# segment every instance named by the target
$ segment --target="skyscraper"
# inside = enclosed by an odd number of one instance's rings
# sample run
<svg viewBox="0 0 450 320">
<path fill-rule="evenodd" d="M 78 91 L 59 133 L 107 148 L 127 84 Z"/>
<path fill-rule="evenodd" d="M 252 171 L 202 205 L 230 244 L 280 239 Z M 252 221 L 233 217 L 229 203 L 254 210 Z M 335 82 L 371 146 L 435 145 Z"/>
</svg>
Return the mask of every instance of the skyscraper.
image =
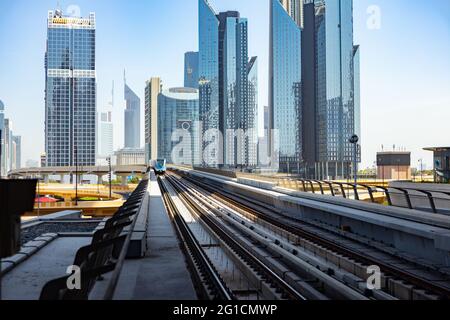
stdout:
<svg viewBox="0 0 450 320">
<path fill-rule="evenodd" d="M 207 0 L 199 0 L 199 97 L 200 119 L 202 126 L 202 136 L 209 142 L 203 142 L 202 146 L 202 150 L 207 148 L 211 152 L 206 152 L 203 161 L 203 165 L 216 166 L 223 163 L 223 156 L 222 141 L 218 138 L 219 128 L 219 21 L 214 11 L 209 4 Z"/>
<path fill-rule="evenodd" d="M 199 4 L 200 72 L 200 117 L 203 127 L 203 133 L 210 132 L 204 138 L 209 139 L 212 133 L 210 129 L 215 129 L 216 133 L 220 132 L 208 146 L 215 145 L 216 152 L 212 158 L 205 161 L 208 166 L 223 165 L 229 167 L 244 166 L 242 167 L 256 166 L 256 146 L 253 151 L 253 145 L 257 144 L 257 58 L 248 59 L 248 22 L 246 18 L 241 18 L 239 12 L 233 11 L 222 12 L 216 15 L 206 0 L 200 0 Z"/>
<path fill-rule="evenodd" d="M 5 137 L 4 120 L 5 122 L 4 113 L 4 105 L 2 101 L 0 99 L 0 132 L 1 130 L 0 139 L 0 155 L 1 153 L 0 160 L 0 178 L 4 175 L 6 175 L 6 168 L 5 141 Z"/>
<path fill-rule="evenodd" d="M 353 145 L 347 140 L 359 130 L 359 52 L 359 48 L 354 48 L 353 39 L 353 0 L 343 0 L 327 1 L 321 0 L 315 2 L 314 11 L 309 9 L 310 19 L 314 19 L 315 33 L 315 70 L 316 93 L 315 102 L 316 106 L 315 113 L 316 120 L 315 125 L 316 153 L 315 174 L 317 178 L 326 179 L 346 178 L 351 174 L 353 157 Z"/>
<path fill-rule="evenodd" d="M 185 55 L 184 61 L 185 65 L 184 70 L 184 87 L 191 88 L 198 88 L 199 86 L 199 53 L 197 52 L 186 52 Z"/>
<path fill-rule="evenodd" d="M 124 77 L 124 95 L 126 103 L 125 116 L 125 124 L 124 129 L 125 139 L 125 148 L 141 148 L 140 139 L 140 99 L 134 91 L 127 85 L 125 75 Z"/>
<path fill-rule="evenodd" d="M 112 111 L 106 112 L 100 112 L 100 124 L 99 147 L 100 145 L 99 152 L 99 157 L 106 158 L 112 156 L 114 151 L 113 148 L 113 132 Z"/>
<path fill-rule="evenodd" d="M 196 165 L 200 164 L 200 146 L 198 121 L 199 117 L 199 109 L 198 90 L 191 88 L 173 88 L 164 91 L 158 95 L 158 158 L 164 158 L 170 163 Z"/>
<path fill-rule="evenodd" d="M 299 171 L 302 158 L 302 130 L 301 126 L 302 120 L 302 76 L 301 45 L 301 28 L 303 24 L 303 1 L 297 0 L 270 0 L 270 41 L 269 64 L 269 115 L 270 129 L 276 131 L 279 153 L 280 170 L 286 172 Z M 275 136 L 270 135 L 273 141 Z"/>
<path fill-rule="evenodd" d="M 96 65 L 95 59 L 96 35 L 96 26 L 95 13 L 90 13 L 89 18 L 65 17 L 60 10 L 48 12 L 47 45 L 45 59 L 46 82 L 45 99 L 45 146 L 48 166 L 56 166 L 89 165 L 95 165 L 96 157 Z"/>
<path fill-rule="evenodd" d="M 145 93 L 145 142 L 146 160 L 148 165 L 150 160 L 156 160 L 158 157 L 158 96 L 162 90 L 162 82 L 160 78 L 156 77 L 152 77 L 151 79 L 146 82 Z"/>
<path fill-rule="evenodd" d="M 11 141 L 12 139 L 11 150 L 11 170 L 20 169 L 21 167 L 21 136 L 15 136 L 13 135 Z"/>
</svg>

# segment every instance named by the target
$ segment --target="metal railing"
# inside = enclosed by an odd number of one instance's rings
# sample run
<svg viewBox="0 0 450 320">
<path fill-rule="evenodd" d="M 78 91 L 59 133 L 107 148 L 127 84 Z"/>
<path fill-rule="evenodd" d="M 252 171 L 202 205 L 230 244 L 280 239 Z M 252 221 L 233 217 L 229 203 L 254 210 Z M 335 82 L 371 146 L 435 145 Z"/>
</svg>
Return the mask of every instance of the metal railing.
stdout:
<svg viewBox="0 0 450 320">
<path fill-rule="evenodd" d="M 96 282 L 102 275 L 112 272 L 105 291 L 103 300 L 112 300 L 124 262 L 126 258 L 132 235 L 147 189 L 149 179 L 147 175 L 141 182 L 129 198 L 118 210 L 113 217 L 106 221 L 103 228 L 95 232 L 90 245 L 79 249 L 75 257 L 73 265 L 80 269 L 81 283 L 81 289 L 68 290 L 67 281 L 71 275 L 56 279 L 49 282 L 42 288 L 40 300 L 88 300 L 90 293 Z"/>
<path fill-rule="evenodd" d="M 295 180 L 287 180 L 291 182 L 301 183 L 301 187 L 297 188 L 301 191 L 316 194 L 318 190 L 323 195 L 327 195 L 326 191 L 329 191 L 329 195 L 334 197 L 351 198 L 350 191 L 351 189 L 353 191 L 354 199 L 362 202 L 360 190 L 365 190 L 369 195 L 370 202 L 374 203 L 378 203 L 375 198 L 375 193 L 383 193 L 388 205 L 398 207 L 404 207 L 397 204 L 394 204 L 392 196 L 399 194 L 404 197 L 407 209 L 416 209 L 413 204 L 412 197 L 419 197 L 416 195 L 412 194 L 413 191 L 424 195 L 424 197 L 428 199 L 430 210 L 434 213 L 439 213 L 439 209 L 435 202 L 438 200 L 449 201 L 450 206 L 450 198 L 438 198 L 435 194 L 445 195 L 450 197 L 450 192 L 438 191 L 429 191 L 413 188 L 404 188 L 388 186 L 388 187 L 376 185 L 372 186 L 365 184 L 357 184 L 341 182 L 319 180 L 307 179 L 297 179 Z"/>
</svg>

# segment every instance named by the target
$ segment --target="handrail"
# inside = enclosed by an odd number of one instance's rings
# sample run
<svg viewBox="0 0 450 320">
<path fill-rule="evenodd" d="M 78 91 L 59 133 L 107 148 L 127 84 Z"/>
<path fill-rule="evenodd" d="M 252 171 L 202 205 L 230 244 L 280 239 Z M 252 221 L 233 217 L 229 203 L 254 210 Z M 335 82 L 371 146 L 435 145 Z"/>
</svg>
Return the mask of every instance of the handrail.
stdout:
<svg viewBox="0 0 450 320">
<path fill-rule="evenodd" d="M 104 296 L 104 300 L 113 300 L 114 295 L 123 266 L 131 240 L 132 235 L 134 229 L 137 222 L 137 218 L 142 208 L 143 201 L 143 197 L 140 204 L 139 209 L 136 214 L 130 227 L 127 235 L 123 245 L 118 260 L 117 258 L 116 266 L 114 270 Z M 149 180 L 148 176 L 143 180 Z"/>
</svg>

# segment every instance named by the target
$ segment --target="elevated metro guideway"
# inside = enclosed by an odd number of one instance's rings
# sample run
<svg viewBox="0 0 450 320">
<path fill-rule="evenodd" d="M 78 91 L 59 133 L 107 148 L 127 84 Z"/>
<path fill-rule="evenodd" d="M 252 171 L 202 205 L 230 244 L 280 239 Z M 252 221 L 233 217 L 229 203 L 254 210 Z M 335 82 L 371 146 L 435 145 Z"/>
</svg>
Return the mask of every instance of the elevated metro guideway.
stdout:
<svg viewBox="0 0 450 320">
<path fill-rule="evenodd" d="M 168 169 L 188 175 L 200 181 L 206 180 L 218 190 L 245 196 L 249 201 L 274 207 L 281 213 L 292 218 L 319 225 L 326 229 L 332 229 L 347 236 L 366 238 L 366 241 L 376 241 L 385 246 L 387 250 L 403 252 L 405 256 L 409 254 L 430 262 L 431 265 L 443 267 L 450 275 L 450 216 L 406 208 L 387 206 L 326 195 L 301 192 L 278 187 L 269 183 L 249 179 L 231 178 L 185 168 L 168 166 Z"/>
<path fill-rule="evenodd" d="M 79 174 L 106 175 L 110 173 L 109 166 L 78 166 L 78 168 L 74 166 L 68 167 L 53 167 L 31 168 L 23 168 L 15 170 L 8 172 L 8 177 L 24 177 L 34 175 L 40 175 L 44 174 L 49 175 L 59 175 L 63 174 L 65 175 L 78 173 Z M 128 175 L 132 174 L 143 175 L 146 173 L 148 167 L 145 165 L 132 165 L 128 166 L 111 166 L 112 173 L 118 175 Z"/>
</svg>

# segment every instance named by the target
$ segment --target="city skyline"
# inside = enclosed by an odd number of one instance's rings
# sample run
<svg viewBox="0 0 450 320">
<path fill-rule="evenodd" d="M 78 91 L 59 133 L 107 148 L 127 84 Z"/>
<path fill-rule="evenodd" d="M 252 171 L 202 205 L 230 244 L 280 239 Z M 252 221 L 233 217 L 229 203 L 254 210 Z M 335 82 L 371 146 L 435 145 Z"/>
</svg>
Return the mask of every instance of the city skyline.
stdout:
<svg viewBox="0 0 450 320">
<path fill-rule="evenodd" d="M 448 61 L 441 55 L 450 48 L 449 37 L 449 25 L 448 21 L 449 6 L 445 2 L 435 0 L 435 4 L 442 7 L 434 24 L 436 33 L 442 35 L 440 43 L 426 41 L 424 33 L 412 25 L 414 18 L 421 15 L 438 15 L 416 3 L 400 11 L 399 4 L 393 5 L 385 1 L 355 1 L 355 43 L 361 44 L 361 95 L 363 150 L 363 167 L 370 166 L 375 160 L 375 151 L 380 151 L 382 143 L 387 150 L 392 144 L 412 150 L 415 161 L 419 158 L 427 158 L 426 165 L 431 166 L 431 154 L 420 150 L 425 147 L 448 143 L 436 128 L 444 127 L 450 101 L 448 91 L 443 90 L 450 82 L 449 74 L 444 74 Z M 145 82 L 140 79 L 144 73 L 146 79 L 152 76 L 160 76 L 169 87 L 180 86 L 183 82 L 183 54 L 187 51 L 196 50 L 195 40 L 197 27 L 196 23 L 197 1 L 188 1 L 181 4 L 182 9 L 187 9 L 189 26 L 186 33 L 190 32 L 191 44 L 180 45 L 175 52 L 170 52 L 167 63 L 175 62 L 173 68 L 150 67 L 146 60 L 141 60 L 142 68 L 130 62 L 130 54 L 124 54 L 123 63 L 117 62 L 109 71 L 104 65 L 113 57 L 119 59 L 115 52 L 103 50 L 109 45 L 99 44 L 98 63 L 98 79 L 99 89 L 98 106 L 105 105 L 110 94 L 109 85 L 111 80 L 116 79 L 123 67 L 127 67 L 129 81 L 142 100 Z M 31 88 L 28 97 L 14 95 L 10 82 L 20 90 L 22 89 L 15 76 L 8 73 L 10 64 L 21 56 L 12 57 L 8 52 L 1 53 L 0 66 L 8 76 L 0 79 L 0 99 L 4 100 L 6 116 L 14 120 L 16 131 L 21 133 L 23 140 L 23 160 L 37 159 L 43 149 L 42 115 L 43 111 L 42 84 L 37 82 L 36 88 Z M 267 42 L 262 40 L 268 30 L 268 3 L 258 4 L 262 11 L 259 16 L 249 10 L 250 4 L 237 1 L 211 1 L 217 11 L 233 8 L 249 19 L 249 56 L 259 56 L 259 109 L 267 104 L 267 59 L 268 61 Z M 91 11 L 96 11 L 99 31 L 103 33 L 111 26 L 110 22 L 102 26 L 100 22 L 107 19 L 109 14 L 103 9 L 105 2 L 100 0 L 96 5 L 80 0 L 81 15 L 85 16 Z M 406 14 L 407 21 L 402 21 L 405 25 L 394 30 L 405 35 L 396 39 L 407 46 L 399 49 L 391 37 L 381 35 L 392 29 L 394 12 L 403 16 L 409 8 L 411 15 Z M 40 43 L 24 51 L 31 54 L 30 63 L 35 63 L 35 56 L 40 57 L 37 67 L 30 64 L 30 78 L 37 79 L 42 76 L 42 52 Z M 370 17 L 366 12 L 369 5 L 379 3 L 381 10 L 381 30 L 368 30 L 366 23 Z M 400 57 L 404 50 L 413 47 L 406 35 L 415 31 L 415 37 L 425 40 L 427 51 L 418 49 L 408 56 Z M 8 23 L 24 4 L 20 1 L 16 4 L 0 4 L 2 11 L 8 14 L 0 24 Z M 123 8 L 125 16 L 139 7 L 148 8 L 153 4 L 141 1 L 126 8 L 117 0 L 117 9 L 114 4 L 113 16 L 119 8 Z M 27 4 L 37 9 L 40 20 L 53 5 L 45 6 L 46 0 L 37 4 Z M 428 109 L 441 116 L 433 118 L 431 113 L 429 123 L 418 122 Z M 114 120 L 117 125 L 114 136 L 123 132 L 123 121 L 118 117 Z M 166 19 L 169 12 L 170 4 L 153 5 L 160 7 Z M 115 149 L 123 145 L 123 138 L 115 139 Z M 45 27 L 45 21 L 37 21 L 33 13 L 31 21 Z M 11 43 L 13 53 L 22 48 L 16 43 Z M 0 32 L 0 39 L 3 44 L 8 35 L 4 32 Z M 34 115 L 26 120 L 20 115 L 25 113 Z M 384 57 L 383 62 L 373 58 L 374 51 L 378 57 Z M 420 81 L 429 74 L 434 77 L 426 81 Z M 410 64 L 415 59 L 420 59 L 421 64 Z M 393 56 L 388 56 L 396 49 L 401 52 Z M 415 130 L 414 121 L 423 128 Z M 391 43 L 388 47 L 379 46 L 380 43 Z M 394 112 L 392 116 L 385 116 L 388 111 Z M 167 53 L 165 45 L 160 54 Z M 33 105 L 29 111 L 23 106 Z M 29 122 L 32 118 L 36 121 L 36 125 Z M 257 1 L 247 1 L 254 5 Z M 144 32 L 134 28 L 135 32 Z M 141 36 L 140 42 L 146 42 Z M 133 65 L 131 69 L 126 63 Z M 384 70 L 374 70 L 378 67 Z M 35 72 L 40 69 L 40 75 Z M 380 65 L 380 61 L 387 66 Z"/>
</svg>

